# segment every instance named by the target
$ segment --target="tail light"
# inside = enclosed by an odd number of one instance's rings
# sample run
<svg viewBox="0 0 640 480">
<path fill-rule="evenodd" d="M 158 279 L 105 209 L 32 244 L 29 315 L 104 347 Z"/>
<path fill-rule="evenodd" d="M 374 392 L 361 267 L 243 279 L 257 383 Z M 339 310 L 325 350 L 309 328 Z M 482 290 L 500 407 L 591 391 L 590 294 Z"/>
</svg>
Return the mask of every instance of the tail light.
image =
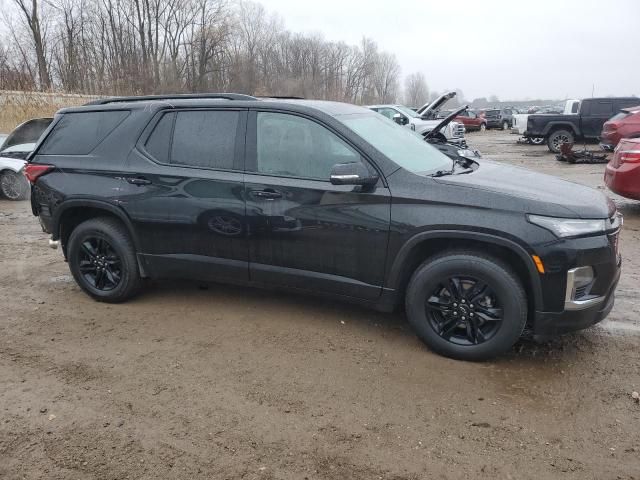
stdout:
<svg viewBox="0 0 640 480">
<path fill-rule="evenodd" d="M 623 163 L 640 163 L 640 142 L 635 142 L 622 140 L 619 144 L 615 151 L 612 161 L 612 165 L 616 168 L 620 167 Z"/>
<path fill-rule="evenodd" d="M 24 170 L 24 174 L 27 179 L 31 184 L 35 184 L 36 180 L 41 176 L 51 171 L 54 167 L 53 165 L 35 164 L 30 163 L 25 166 Z"/>
</svg>

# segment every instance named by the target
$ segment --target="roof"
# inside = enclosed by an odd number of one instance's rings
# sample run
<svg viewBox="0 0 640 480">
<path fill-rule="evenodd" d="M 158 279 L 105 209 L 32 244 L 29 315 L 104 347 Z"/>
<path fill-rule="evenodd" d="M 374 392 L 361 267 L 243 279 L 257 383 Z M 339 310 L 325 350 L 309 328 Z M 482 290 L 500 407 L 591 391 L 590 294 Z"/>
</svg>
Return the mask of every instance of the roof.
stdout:
<svg viewBox="0 0 640 480">
<path fill-rule="evenodd" d="M 349 103 L 321 100 L 313 100 L 290 98 L 275 98 L 271 97 L 259 98 L 241 94 L 218 94 L 157 95 L 140 97 L 112 97 L 91 102 L 83 106 L 63 109 L 61 113 L 71 113 L 85 111 L 97 111 L 131 109 L 148 109 L 152 106 L 158 109 L 169 107 L 198 108 L 203 108 L 223 105 L 231 107 L 250 108 L 262 107 L 275 108 L 281 108 L 285 106 L 289 109 L 302 112 L 306 109 L 312 109 L 321 111 L 332 116 L 371 112 L 369 110 Z"/>
</svg>

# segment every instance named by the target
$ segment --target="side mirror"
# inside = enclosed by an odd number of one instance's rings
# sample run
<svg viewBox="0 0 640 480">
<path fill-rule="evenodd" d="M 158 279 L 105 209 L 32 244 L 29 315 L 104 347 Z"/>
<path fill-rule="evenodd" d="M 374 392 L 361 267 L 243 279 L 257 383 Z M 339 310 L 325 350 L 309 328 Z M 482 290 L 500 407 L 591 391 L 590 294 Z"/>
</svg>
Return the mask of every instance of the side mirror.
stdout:
<svg viewBox="0 0 640 480">
<path fill-rule="evenodd" d="M 331 170 L 330 175 L 330 182 L 334 185 L 372 185 L 376 184 L 379 178 L 378 175 L 371 174 L 365 165 L 359 162 L 353 163 L 343 163 L 334 165 Z"/>
<path fill-rule="evenodd" d="M 393 121 L 400 125 L 404 126 L 405 125 L 409 122 L 408 121 L 404 116 L 399 113 L 395 113 L 392 118 L 393 118 Z"/>
</svg>

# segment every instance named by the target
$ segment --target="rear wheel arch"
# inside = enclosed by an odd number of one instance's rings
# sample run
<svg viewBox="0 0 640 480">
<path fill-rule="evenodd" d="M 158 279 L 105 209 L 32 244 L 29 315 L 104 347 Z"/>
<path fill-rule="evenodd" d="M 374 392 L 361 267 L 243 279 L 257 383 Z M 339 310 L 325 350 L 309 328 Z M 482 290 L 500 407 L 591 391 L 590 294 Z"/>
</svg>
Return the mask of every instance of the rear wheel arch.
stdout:
<svg viewBox="0 0 640 480">
<path fill-rule="evenodd" d="M 53 235 L 54 239 L 59 239 L 66 257 L 66 247 L 70 236 L 74 229 L 84 221 L 95 218 L 102 217 L 114 218 L 124 225 L 134 245 L 136 251 L 139 251 L 139 244 L 132 223 L 123 211 L 114 205 L 105 202 L 88 200 L 70 200 L 60 205 L 57 210 L 54 219 Z"/>
<path fill-rule="evenodd" d="M 559 130 L 566 130 L 573 134 L 575 137 L 579 136 L 575 126 L 571 123 L 559 122 L 551 123 L 545 128 L 544 136 L 547 137 Z"/>
<path fill-rule="evenodd" d="M 396 291 L 398 302 L 401 302 L 413 272 L 427 259 L 449 250 L 457 250 L 474 251 L 481 255 L 490 255 L 504 261 L 511 266 L 522 283 L 529 298 L 529 306 L 531 310 L 542 308 L 542 292 L 537 270 L 529 253 L 520 245 L 510 240 L 493 235 L 473 232 L 440 231 L 442 232 L 428 232 L 417 235 L 408 241 L 400 250 L 392 264 L 387 279 L 386 286 Z"/>
</svg>

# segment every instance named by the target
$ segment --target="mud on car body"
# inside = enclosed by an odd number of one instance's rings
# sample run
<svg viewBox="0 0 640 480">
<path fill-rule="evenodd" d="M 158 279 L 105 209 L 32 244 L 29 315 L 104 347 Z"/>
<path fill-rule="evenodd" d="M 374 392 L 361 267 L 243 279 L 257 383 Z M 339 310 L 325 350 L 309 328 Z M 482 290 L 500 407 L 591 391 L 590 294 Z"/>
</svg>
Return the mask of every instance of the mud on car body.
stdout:
<svg viewBox="0 0 640 480">
<path fill-rule="evenodd" d="M 542 336 L 586 327 L 603 319 L 611 309 L 620 268 L 617 240 L 621 221 L 613 204 L 597 191 L 526 170 L 465 158 L 449 158 L 425 142 L 421 136 L 367 109 L 342 103 L 302 100 L 259 99 L 237 94 L 115 98 L 61 111 L 29 159 L 33 211 L 54 242 L 59 242 L 74 278 L 85 292 L 99 301 L 122 302 L 136 294 L 143 278 L 188 278 L 281 288 L 342 299 L 386 311 L 402 307 L 418 335 L 432 350 L 458 359 L 481 360 L 506 352 L 525 331 Z"/>
</svg>

